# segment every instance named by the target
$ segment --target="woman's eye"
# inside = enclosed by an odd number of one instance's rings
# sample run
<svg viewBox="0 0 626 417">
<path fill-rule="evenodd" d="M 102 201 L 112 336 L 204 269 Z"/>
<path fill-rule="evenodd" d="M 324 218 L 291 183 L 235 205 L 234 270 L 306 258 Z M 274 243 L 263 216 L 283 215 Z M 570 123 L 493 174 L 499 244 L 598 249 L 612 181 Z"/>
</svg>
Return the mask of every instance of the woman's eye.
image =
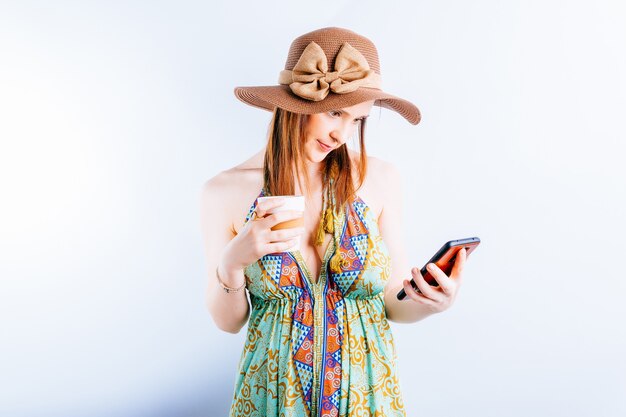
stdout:
<svg viewBox="0 0 626 417">
<path fill-rule="evenodd" d="M 332 111 L 329 113 L 333 116 L 339 116 L 342 114 L 338 111 Z"/>
</svg>

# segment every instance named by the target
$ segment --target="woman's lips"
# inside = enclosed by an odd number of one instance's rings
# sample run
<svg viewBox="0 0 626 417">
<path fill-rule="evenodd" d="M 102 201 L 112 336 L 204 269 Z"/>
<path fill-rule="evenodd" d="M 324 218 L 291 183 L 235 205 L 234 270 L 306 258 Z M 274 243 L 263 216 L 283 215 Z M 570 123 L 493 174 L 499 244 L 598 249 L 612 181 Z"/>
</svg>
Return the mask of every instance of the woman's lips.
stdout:
<svg viewBox="0 0 626 417">
<path fill-rule="evenodd" d="M 324 152 L 328 152 L 332 150 L 333 148 L 322 143 L 321 141 L 317 140 L 318 144 L 319 142 L 320 147 Z"/>
</svg>

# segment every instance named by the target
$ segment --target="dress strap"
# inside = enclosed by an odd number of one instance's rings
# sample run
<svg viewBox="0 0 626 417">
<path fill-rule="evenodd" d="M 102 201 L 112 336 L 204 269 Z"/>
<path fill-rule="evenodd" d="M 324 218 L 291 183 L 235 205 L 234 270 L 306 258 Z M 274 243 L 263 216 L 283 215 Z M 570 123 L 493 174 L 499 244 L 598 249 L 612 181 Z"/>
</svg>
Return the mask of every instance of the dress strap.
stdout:
<svg viewBox="0 0 626 417">
<path fill-rule="evenodd" d="M 263 187 L 260 192 L 258 196 L 256 197 L 254 201 L 250 207 L 247 215 L 244 222 L 244 226 L 251 218 L 253 213 L 256 208 L 258 201 L 258 197 L 262 197 L 267 195 L 264 187 Z"/>
<path fill-rule="evenodd" d="M 346 259 L 342 259 L 340 252 L 341 237 L 343 230 L 343 223 L 346 215 L 345 211 L 345 207 L 337 207 L 333 178 L 331 177 L 328 182 L 328 188 L 325 195 L 328 203 L 325 212 L 324 210 L 325 224 L 325 229 L 334 236 L 333 237 L 335 248 L 335 253 L 331 258 L 329 263 L 330 271 L 336 274 L 341 273 L 344 267 L 347 268 L 350 262 Z"/>
</svg>

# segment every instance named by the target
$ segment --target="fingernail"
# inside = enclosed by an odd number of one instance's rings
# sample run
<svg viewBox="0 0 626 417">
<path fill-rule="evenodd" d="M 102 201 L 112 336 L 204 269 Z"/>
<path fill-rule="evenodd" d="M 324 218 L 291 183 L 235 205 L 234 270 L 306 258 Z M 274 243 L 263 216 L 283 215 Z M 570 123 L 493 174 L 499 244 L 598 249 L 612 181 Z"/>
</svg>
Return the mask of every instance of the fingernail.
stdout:
<svg viewBox="0 0 626 417">
<path fill-rule="evenodd" d="M 431 271 L 434 270 L 434 264 L 430 263 L 427 265 L 427 269 Z"/>
</svg>

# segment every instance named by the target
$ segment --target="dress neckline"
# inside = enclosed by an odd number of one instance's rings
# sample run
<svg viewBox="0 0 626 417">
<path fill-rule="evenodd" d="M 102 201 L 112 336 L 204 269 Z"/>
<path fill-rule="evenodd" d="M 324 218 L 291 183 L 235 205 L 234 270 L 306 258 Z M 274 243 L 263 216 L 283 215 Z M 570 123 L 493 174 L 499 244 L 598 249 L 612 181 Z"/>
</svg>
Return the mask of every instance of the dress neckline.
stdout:
<svg viewBox="0 0 626 417">
<path fill-rule="evenodd" d="M 338 240 L 336 234 L 342 234 L 344 223 L 349 206 L 353 205 L 355 202 L 359 202 L 366 207 L 369 207 L 360 197 L 357 193 L 352 202 L 346 204 L 345 208 L 338 213 L 334 220 L 333 235 L 324 252 L 321 262 L 320 274 L 314 282 L 313 275 L 307 263 L 299 250 L 289 252 L 285 252 L 293 258 L 299 266 L 308 285 L 312 288 L 322 289 L 325 284 L 328 273 L 327 269 L 330 259 L 336 250 L 338 249 L 336 243 Z M 249 211 L 248 215 L 244 224 L 249 221 L 258 202 L 259 197 L 269 196 L 264 186 L 258 195 L 255 199 Z"/>
</svg>

